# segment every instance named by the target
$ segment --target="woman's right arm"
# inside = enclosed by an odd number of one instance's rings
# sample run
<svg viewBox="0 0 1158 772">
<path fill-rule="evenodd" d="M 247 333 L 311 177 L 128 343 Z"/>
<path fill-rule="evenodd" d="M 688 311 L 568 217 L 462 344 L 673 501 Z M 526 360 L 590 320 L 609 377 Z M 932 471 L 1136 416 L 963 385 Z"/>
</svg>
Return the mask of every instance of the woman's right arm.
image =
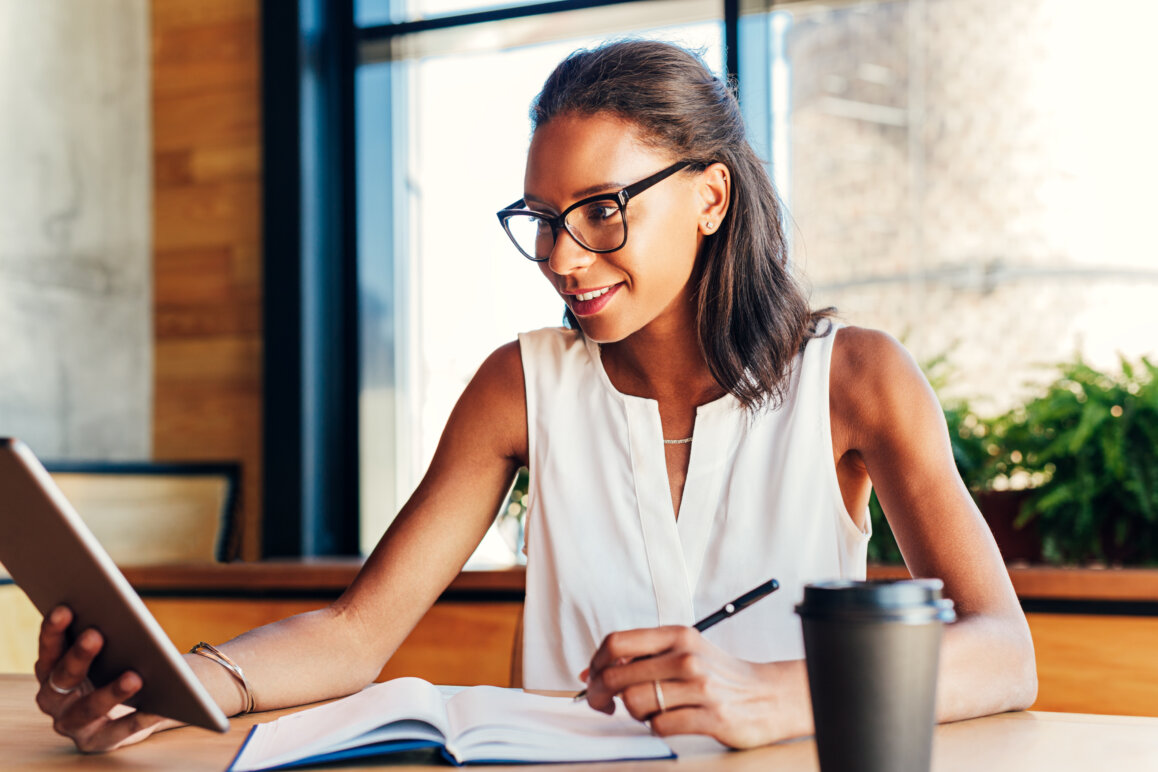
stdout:
<svg viewBox="0 0 1158 772">
<path fill-rule="evenodd" d="M 453 410 L 426 475 L 347 590 L 330 606 L 254 629 L 218 647 L 244 670 L 259 711 L 288 707 L 351 694 L 370 682 L 465 563 L 498 513 L 517 468 L 525 463 L 527 452 L 526 408 L 519 346 L 514 341 L 497 350 L 483 363 Z M 47 616 L 42 624 L 36 674 L 42 685 L 36 701 L 54 720 L 55 730 L 73 739 L 82 751 L 104 751 L 134 742 L 175 723 L 142 713 L 119 716 L 116 708 L 140 688 L 140 677 L 131 672 L 97 690 L 83 688 L 88 667 L 102 643 L 96 630 L 84 632 L 72 647 L 65 647 L 64 632 L 72 615 L 61 609 Z M 184 657 L 223 711 L 232 716 L 245 708 L 241 688 L 225 668 L 198 655 Z M 50 688 L 51 684 L 74 693 L 63 695 Z"/>
</svg>

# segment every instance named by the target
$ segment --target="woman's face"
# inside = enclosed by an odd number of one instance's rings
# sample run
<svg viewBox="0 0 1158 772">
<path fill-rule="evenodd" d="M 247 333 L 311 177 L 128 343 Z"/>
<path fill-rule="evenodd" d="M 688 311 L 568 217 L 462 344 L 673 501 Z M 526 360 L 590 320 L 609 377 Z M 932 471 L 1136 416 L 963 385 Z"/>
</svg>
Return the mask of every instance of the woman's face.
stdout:
<svg viewBox="0 0 1158 772">
<path fill-rule="evenodd" d="M 577 319 L 585 335 L 598 342 L 616 342 L 650 325 L 684 327 L 694 320 L 689 284 L 701 238 L 700 229 L 704 216 L 704 203 L 694 174 L 677 173 L 632 198 L 626 208 L 628 236 L 625 246 L 612 253 L 591 253 L 560 228 L 549 259 L 538 265 Z M 525 202 L 529 208 L 557 215 L 577 200 L 601 193 L 614 193 L 681 160 L 642 143 L 635 125 L 605 113 L 587 116 L 563 114 L 536 129 L 530 145 L 525 176 Z"/>
</svg>

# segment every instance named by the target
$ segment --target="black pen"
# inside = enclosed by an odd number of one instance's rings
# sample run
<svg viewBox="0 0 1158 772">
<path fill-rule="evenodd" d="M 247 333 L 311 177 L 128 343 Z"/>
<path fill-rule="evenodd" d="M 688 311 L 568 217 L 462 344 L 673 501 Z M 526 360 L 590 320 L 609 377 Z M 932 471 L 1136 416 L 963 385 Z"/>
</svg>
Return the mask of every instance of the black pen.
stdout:
<svg viewBox="0 0 1158 772">
<path fill-rule="evenodd" d="M 735 599 L 693 625 L 694 629 L 702 633 L 713 626 L 735 614 L 775 591 L 780 587 L 777 579 L 771 579 Z M 586 696 L 588 690 L 584 689 L 574 696 L 573 701 L 578 701 Z"/>
</svg>

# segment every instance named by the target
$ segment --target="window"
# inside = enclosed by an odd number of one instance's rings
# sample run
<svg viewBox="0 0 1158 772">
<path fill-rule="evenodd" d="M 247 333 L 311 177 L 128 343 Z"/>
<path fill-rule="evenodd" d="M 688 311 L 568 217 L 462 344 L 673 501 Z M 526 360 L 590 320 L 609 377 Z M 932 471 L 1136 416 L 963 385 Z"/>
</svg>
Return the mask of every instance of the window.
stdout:
<svg viewBox="0 0 1158 772">
<path fill-rule="evenodd" d="M 1120 352 L 1132 358 L 1154 352 L 1154 330 L 1158 328 L 1158 255 L 1148 226 L 1158 165 L 1158 113 L 1145 95 L 1158 58 L 1148 40 L 1158 9 L 1123 1 L 1094 5 L 1035 0 L 996 3 L 971 0 L 897 0 L 836 4 L 770 3 L 744 21 L 769 53 L 759 101 L 772 130 L 775 177 L 792 219 L 793 257 L 812 285 L 814 305 L 835 305 L 851 323 L 883 329 L 901 338 L 921 361 L 947 353 L 953 366 L 953 394 L 979 400 L 979 409 L 1002 410 L 1024 394 L 1026 383 L 1057 375 L 1041 365 L 1059 363 L 1079 351 L 1092 363 L 1113 368 Z M 742 68 L 744 84 L 758 80 Z"/>
<path fill-rule="evenodd" d="M 419 33 L 392 43 L 386 59 L 366 61 L 357 69 L 359 184 L 359 266 L 362 306 L 361 466 L 362 548 L 368 551 L 424 473 L 453 404 L 485 356 L 523 330 L 560 324 L 564 308 L 534 265 L 519 256 L 495 220 L 494 212 L 521 195 L 524 160 L 530 136 L 529 105 L 552 68 L 572 50 L 625 34 L 669 40 L 702 51 L 710 66 L 723 71 L 723 31 L 720 2 L 633 3 Z M 476 557 L 476 565 L 511 562 L 513 544 L 504 544 L 492 534 Z"/>
</svg>

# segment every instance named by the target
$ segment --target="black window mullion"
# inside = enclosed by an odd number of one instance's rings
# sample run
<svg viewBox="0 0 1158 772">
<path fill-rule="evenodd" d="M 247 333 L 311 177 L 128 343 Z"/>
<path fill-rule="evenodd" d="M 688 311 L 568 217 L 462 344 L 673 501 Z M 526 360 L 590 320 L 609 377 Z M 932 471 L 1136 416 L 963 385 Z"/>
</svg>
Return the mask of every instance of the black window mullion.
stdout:
<svg viewBox="0 0 1158 772">
<path fill-rule="evenodd" d="M 726 76 L 729 82 L 738 84 L 740 71 L 740 52 L 739 18 L 740 14 L 739 0 L 724 0 L 724 19 L 725 63 Z"/>
<path fill-rule="evenodd" d="M 263 166 L 263 556 L 353 555 L 358 553 L 357 328 L 354 186 L 355 181 L 353 71 L 356 54 L 352 0 L 264 0 L 262 10 Z"/>
<path fill-rule="evenodd" d="M 358 31 L 359 42 L 379 42 L 398 36 L 481 23 L 501 21 L 571 11 L 642 2 L 644 0 L 552 0 L 552 1 L 491 9 L 403 22 L 362 27 Z"/>
</svg>

